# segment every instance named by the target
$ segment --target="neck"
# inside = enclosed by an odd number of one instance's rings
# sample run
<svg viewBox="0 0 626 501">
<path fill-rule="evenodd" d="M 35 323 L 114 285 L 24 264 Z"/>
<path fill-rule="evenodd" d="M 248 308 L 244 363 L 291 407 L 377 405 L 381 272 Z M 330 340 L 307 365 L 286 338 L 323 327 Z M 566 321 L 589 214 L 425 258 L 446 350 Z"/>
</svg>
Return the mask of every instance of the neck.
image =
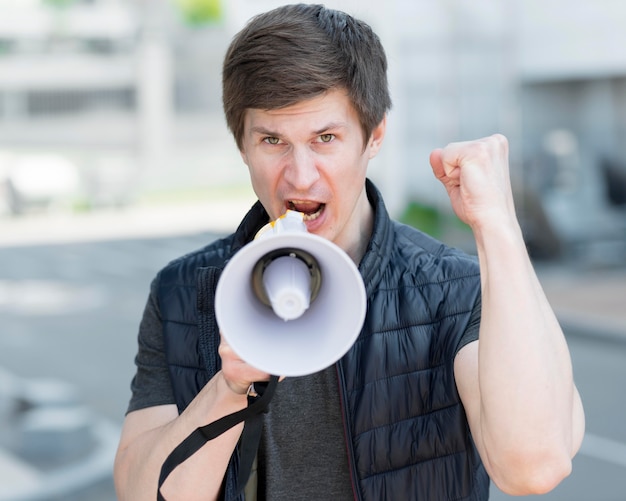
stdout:
<svg viewBox="0 0 626 501">
<path fill-rule="evenodd" d="M 358 266 L 366 251 L 373 231 L 374 223 L 374 211 L 368 200 L 367 195 L 364 190 L 362 197 L 363 208 L 361 210 L 361 216 L 354 228 L 352 241 L 353 243 L 347 251 L 348 254 L 356 264 Z"/>
</svg>

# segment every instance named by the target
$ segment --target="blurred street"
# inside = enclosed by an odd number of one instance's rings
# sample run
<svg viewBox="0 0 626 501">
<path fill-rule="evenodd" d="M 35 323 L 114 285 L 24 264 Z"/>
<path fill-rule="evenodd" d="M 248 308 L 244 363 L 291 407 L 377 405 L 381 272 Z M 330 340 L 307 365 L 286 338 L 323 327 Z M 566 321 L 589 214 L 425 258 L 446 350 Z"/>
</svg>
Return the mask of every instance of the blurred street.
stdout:
<svg viewBox="0 0 626 501">
<path fill-rule="evenodd" d="M 4 236 L 0 244 L 0 321 L 3 327 L 0 341 L 0 501 L 111 501 L 115 499 L 111 476 L 113 456 L 129 396 L 129 383 L 134 371 L 133 358 L 136 351 L 136 333 L 150 283 L 156 272 L 171 259 L 208 243 L 227 227 L 232 227 L 249 204 L 246 198 L 233 201 L 240 209 L 223 204 L 172 208 L 154 208 L 148 220 L 141 210 L 120 211 L 87 216 L 83 218 L 43 215 L 3 222 Z M 34 397 L 44 402 L 34 402 L 48 414 L 62 409 L 65 420 L 32 427 L 32 412 L 23 412 L 25 404 L 11 405 L 6 396 L 22 399 L 23 382 L 55 388 L 69 386 L 72 402 L 50 402 L 51 398 L 41 395 Z M 105 443 L 94 444 L 87 431 L 97 431 L 103 422 L 107 428 Z M 89 460 L 90 467 L 63 469 L 65 460 L 75 463 L 76 456 Z M 56 453 L 54 449 L 59 443 L 72 444 L 70 456 Z M 8 445 L 20 452 L 17 457 L 3 448 Z M 81 421 L 86 409 L 89 422 Z"/>
<path fill-rule="evenodd" d="M 77 220 L 64 226 L 65 232 L 46 235 L 45 225 L 40 228 L 38 240 L 13 241 L 0 246 L 0 323 L 4 326 L 0 340 L 0 367 L 20 377 L 60 380 L 74 387 L 79 398 L 93 413 L 117 426 L 121 424 L 129 395 L 129 383 L 132 376 L 137 327 L 153 275 L 169 260 L 204 245 L 227 230 L 228 224 L 235 224 L 236 214 L 212 224 L 216 216 L 225 214 L 225 210 L 211 204 L 197 207 L 194 218 L 190 209 L 170 209 L 171 220 L 186 220 L 187 227 L 153 223 L 146 217 L 141 228 L 135 226 L 136 237 L 130 235 L 136 221 L 131 213 L 122 214 L 108 226 L 100 220 L 102 238 L 90 238 L 80 231 L 86 221 Z M 573 474 L 554 492 L 543 497 L 547 500 L 578 501 L 622 501 L 626 485 L 626 431 L 623 426 L 626 404 L 623 382 L 626 378 L 626 309 L 622 307 L 626 292 L 626 269 L 579 269 L 562 265 L 539 264 L 538 269 L 546 290 L 562 320 L 568 334 L 577 382 L 586 408 L 588 433 L 582 451 L 575 461 Z M 47 501 L 60 500 L 111 501 L 115 500 L 110 475 L 76 493 L 67 492 L 57 497 L 37 498 Z M 497 501 L 509 499 L 494 488 L 492 498 Z M 21 222 L 35 227 L 36 219 Z"/>
</svg>

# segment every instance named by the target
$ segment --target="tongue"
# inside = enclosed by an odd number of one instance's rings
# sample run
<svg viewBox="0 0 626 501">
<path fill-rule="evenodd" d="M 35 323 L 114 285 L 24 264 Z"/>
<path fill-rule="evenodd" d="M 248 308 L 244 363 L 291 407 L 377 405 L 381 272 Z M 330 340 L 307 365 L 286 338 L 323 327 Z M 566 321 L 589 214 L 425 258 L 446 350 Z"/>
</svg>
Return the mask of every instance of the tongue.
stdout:
<svg viewBox="0 0 626 501">
<path fill-rule="evenodd" d="M 312 214 L 319 210 L 322 204 L 311 202 L 303 202 L 299 203 L 292 203 L 293 210 L 307 214 Z"/>
</svg>

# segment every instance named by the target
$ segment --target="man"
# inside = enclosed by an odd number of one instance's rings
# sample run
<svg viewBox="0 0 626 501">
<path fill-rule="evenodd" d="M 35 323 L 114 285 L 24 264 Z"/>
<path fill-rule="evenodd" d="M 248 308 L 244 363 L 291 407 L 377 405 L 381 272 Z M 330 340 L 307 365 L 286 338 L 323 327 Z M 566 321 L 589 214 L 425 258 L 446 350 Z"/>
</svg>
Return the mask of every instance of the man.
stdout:
<svg viewBox="0 0 626 501">
<path fill-rule="evenodd" d="M 505 492 L 520 494 L 547 492 L 567 476 L 583 436 L 584 417 L 564 337 L 532 268 L 516 217 L 509 182 L 507 140 L 499 135 L 464 143 L 453 143 L 430 154 L 433 172 L 446 188 L 456 215 L 473 229 L 478 252 L 477 260 L 389 219 L 379 192 L 366 178 L 368 161 L 382 148 L 390 102 L 386 77 L 387 62 L 379 40 L 367 25 L 343 13 L 314 5 L 285 6 L 254 18 L 234 39 L 225 58 L 223 76 L 224 110 L 259 200 L 234 234 L 171 263 L 155 278 L 140 330 L 136 378 L 115 464 L 115 482 L 120 500 L 154 500 L 162 463 L 193 430 L 246 407 L 250 384 L 270 377 L 242 361 L 220 338 L 212 307 L 216 281 L 227 260 L 253 237 L 258 229 L 290 209 L 302 212 L 309 231 L 333 241 L 355 261 L 364 280 L 368 298 L 367 318 L 358 341 L 336 365 L 313 375 L 286 379 L 279 383 L 264 423 L 256 473 L 246 487 L 262 499 L 356 499 L 487 500 L 490 478 Z M 242 424 L 211 440 L 170 473 L 161 490 L 167 501 L 237 497 L 236 481 Z"/>
</svg>

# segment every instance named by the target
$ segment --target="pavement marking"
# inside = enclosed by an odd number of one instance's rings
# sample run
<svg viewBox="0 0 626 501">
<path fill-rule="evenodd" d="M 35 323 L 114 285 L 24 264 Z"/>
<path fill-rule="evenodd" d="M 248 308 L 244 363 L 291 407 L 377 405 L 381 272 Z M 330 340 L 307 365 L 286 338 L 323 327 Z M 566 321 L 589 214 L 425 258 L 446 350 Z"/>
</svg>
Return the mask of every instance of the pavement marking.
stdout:
<svg viewBox="0 0 626 501">
<path fill-rule="evenodd" d="M 10 499 L 9 494 L 14 493 L 15 490 L 24 485 L 29 485 L 33 486 L 41 484 L 41 477 L 38 471 L 26 462 L 21 460 L 10 453 L 0 448 L 0 480 L 0 500 Z"/>
<path fill-rule="evenodd" d="M 580 453 L 586 456 L 612 463 L 621 466 L 626 467 L 626 444 L 590 433 L 586 433 L 581 446 Z"/>
<path fill-rule="evenodd" d="M 113 461 L 116 453 L 120 430 L 118 426 L 105 420 L 100 420 L 93 423 L 92 431 L 97 442 L 93 452 L 82 460 L 52 471 L 38 471 L 0 448 L 0 501 L 44 501 L 50 499 L 60 499 L 112 476 Z"/>
</svg>

